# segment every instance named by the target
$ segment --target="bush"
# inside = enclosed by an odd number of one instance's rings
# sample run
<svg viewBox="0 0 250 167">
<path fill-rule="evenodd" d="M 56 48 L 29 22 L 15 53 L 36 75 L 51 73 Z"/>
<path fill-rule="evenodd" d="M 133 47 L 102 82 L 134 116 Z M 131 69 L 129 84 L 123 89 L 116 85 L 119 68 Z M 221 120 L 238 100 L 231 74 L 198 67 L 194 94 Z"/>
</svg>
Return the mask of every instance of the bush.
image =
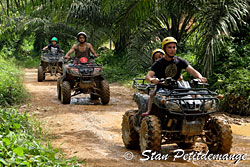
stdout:
<svg viewBox="0 0 250 167">
<path fill-rule="evenodd" d="M 19 66 L 26 68 L 37 68 L 41 62 L 41 61 L 40 57 L 34 57 L 28 56 L 26 57 L 21 60 L 19 59 L 20 60 L 16 60 L 16 64 Z"/>
<path fill-rule="evenodd" d="M 84 162 L 78 162 L 75 157 L 71 159 L 66 159 L 62 153 L 57 150 L 52 149 L 49 143 L 47 148 L 42 145 L 39 138 L 35 134 L 41 133 L 41 128 L 35 125 L 35 121 L 30 121 L 26 115 L 19 114 L 17 110 L 13 109 L 0 109 L 0 166 L 66 166 L 80 166 L 80 163 Z"/>
<path fill-rule="evenodd" d="M 249 85 L 250 81 L 250 71 L 247 69 L 235 69 L 233 70 L 228 70 L 226 74 L 229 73 L 229 77 L 225 77 L 225 75 L 219 75 L 220 79 L 219 80 L 220 82 L 215 83 L 215 86 L 220 88 L 220 92 L 223 92 L 225 95 L 225 97 L 221 104 L 220 109 L 222 111 L 235 114 L 246 115 L 250 115 L 250 89 Z"/>
<path fill-rule="evenodd" d="M 100 53 L 100 57 L 96 60 L 98 62 L 96 63 L 101 63 L 104 67 L 103 75 L 105 79 L 112 83 L 113 82 L 126 83 L 129 81 L 127 80 L 132 80 L 135 75 L 135 74 L 128 70 L 127 64 L 127 60 L 124 53 L 116 54 L 111 50 L 108 50 Z"/>
<path fill-rule="evenodd" d="M 6 60 L 0 56 L 0 106 L 7 106 L 15 104 L 22 102 L 28 97 L 27 94 L 27 93 L 23 87 L 21 79 L 22 73 L 20 72 L 21 70 L 16 67 L 13 62 L 13 60 Z"/>
<path fill-rule="evenodd" d="M 250 46 L 249 42 L 243 41 L 244 45 L 235 44 L 231 39 L 227 39 L 227 45 L 222 48 L 222 52 L 217 58 L 215 62 L 214 75 L 209 78 L 210 84 L 211 84 L 211 88 L 221 94 L 225 95 L 223 100 L 220 106 L 220 110 L 226 112 L 235 114 L 246 115 L 250 115 L 250 108 L 249 110 L 250 103 L 249 99 L 250 93 L 249 94 L 250 73 L 249 69 L 250 67 L 250 63 L 249 65 L 250 60 L 249 56 L 250 52 L 249 53 Z"/>
</svg>

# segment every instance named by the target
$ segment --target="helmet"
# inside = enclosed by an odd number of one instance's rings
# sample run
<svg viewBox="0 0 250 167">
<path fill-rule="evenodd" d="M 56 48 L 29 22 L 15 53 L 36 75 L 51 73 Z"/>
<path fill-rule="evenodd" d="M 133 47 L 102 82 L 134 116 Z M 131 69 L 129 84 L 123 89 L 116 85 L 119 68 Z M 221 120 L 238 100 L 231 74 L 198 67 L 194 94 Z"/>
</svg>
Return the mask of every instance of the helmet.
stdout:
<svg viewBox="0 0 250 167">
<path fill-rule="evenodd" d="M 167 37 L 163 39 L 162 44 L 162 49 L 164 50 L 165 45 L 169 43 L 176 43 L 177 45 L 177 40 L 173 37 Z"/>
<path fill-rule="evenodd" d="M 158 52 L 163 54 L 164 56 L 165 52 L 161 49 L 156 49 L 152 52 L 152 56 L 154 56 L 154 54 L 158 53 Z"/>
<path fill-rule="evenodd" d="M 82 35 L 86 36 L 85 37 L 85 41 L 87 38 L 87 34 L 84 32 L 80 32 L 77 34 L 77 38 L 79 41 L 79 36 Z"/>
<path fill-rule="evenodd" d="M 55 37 L 54 36 L 51 40 L 51 41 L 55 41 L 58 42 L 58 39 Z"/>
</svg>

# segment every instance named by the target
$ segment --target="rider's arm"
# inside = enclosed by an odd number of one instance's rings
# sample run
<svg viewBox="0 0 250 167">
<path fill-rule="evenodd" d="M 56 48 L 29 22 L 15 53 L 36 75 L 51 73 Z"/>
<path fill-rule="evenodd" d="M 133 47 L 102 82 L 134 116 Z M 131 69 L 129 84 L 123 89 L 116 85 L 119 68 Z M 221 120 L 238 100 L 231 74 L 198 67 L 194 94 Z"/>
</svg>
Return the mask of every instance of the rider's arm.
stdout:
<svg viewBox="0 0 250 167">
<path fill-rule="evenodd" d="M 58 52 L 60 53 L 64 53 L 64 52 L 59 45 L 57 45 L 58 47 Z"/>
<path fill-rule="evenodd" d="M 48 49 L 48 46 L 46 46 L 41 50 L 44 50 Z"/>
<path fill-rule="evenodd" d="M 204 77 L 196 70 L 190 65 L 188 65 L 188 67 L 186 69 L 187 72 L 194 77 L 201 80 L 203 83 L 207 82 L 207 79 Z"/>
<path fill-rule="evenodd" d="M 58 44 L 57 46 L 58 52 L 62 53 L 62 50 L 60 46 Z"/>
<path fill-rule="evenodd" d="M 91 52 L 94 56 L 98 57 L 100 55 L 96 54 L 96 52 L 94 50 L 93 46 L 89 43 L 88 42 L 88 46 Z"/>
<path fill-rule="evenodd" d="M 151 82 L 155 84 L 157 84 L 159 81 L 159 79 L 154 77 L 155 73 L 154 71 L 149 71 L 146 76 L 146 81 Z"/>
<path fill-rule="evenodd" d="M 69 59 L 70 58 L 70 54 L 71 54 L 75 51 L 76 47 L 76 45 L 75 45 L 66 53 L 65 58 Z"/>
</svg>

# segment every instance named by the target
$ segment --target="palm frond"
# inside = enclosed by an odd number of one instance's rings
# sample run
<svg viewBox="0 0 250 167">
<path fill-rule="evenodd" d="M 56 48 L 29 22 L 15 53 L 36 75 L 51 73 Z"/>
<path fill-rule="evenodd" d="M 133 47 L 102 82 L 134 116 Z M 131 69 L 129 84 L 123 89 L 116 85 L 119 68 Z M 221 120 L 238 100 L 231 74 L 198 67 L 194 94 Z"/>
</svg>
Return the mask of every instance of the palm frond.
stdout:
<svg viewBox="0 0 250 167">
<path fill-rule="evenodd" d="M 210 3 L 209 1 L 204 4 L 204 8 L 200 13 L 200 17 L 199 21 L 200 25 L 198 32 L 201 35 L 198 35 L 198 43 L 200 50 L 198 51 L 199 55 L 199 60 L 198 62 L 204 65 L 203 70 L 203 74 L 207 75 L 211 74 L 213 65 L 215 60 L 215 56 L 220 53 L 220 46 L 224 44 L 223 36 L 229 37 L 232 31 L 238 31 L 238 24 L 242 21 L 243 17 L 247 12 L 247 4 L 245 0 L 231 1 L 219 0 L 215 3 Z"/>
</svg>

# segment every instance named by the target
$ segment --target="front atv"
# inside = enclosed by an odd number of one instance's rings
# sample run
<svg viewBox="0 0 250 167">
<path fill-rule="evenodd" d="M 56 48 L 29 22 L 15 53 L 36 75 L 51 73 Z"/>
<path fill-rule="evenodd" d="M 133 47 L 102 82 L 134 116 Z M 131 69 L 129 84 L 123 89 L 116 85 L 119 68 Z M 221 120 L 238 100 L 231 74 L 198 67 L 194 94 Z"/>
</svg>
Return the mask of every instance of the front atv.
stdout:
<svg viewBox="0 0 250 167">
<path fill-rule="evenodd" d="M 175 143 L 183 149 L 190 148 L 197 142 L 205 143 L 208 147 L 209 151 L 215 153 L 229 153 L 232 146 L 232 133 L 230 125 L 226 122 L 218 119 L 213 115 L 218 109 L 219 101 L 217 98 L 215 93 L 205 88 L 199 88 L 199 85 L 205 86 L 195 79 L 191 82 L 181 81 L 175 81 L 170 78 L 162 80 L 160 89 L 156 93 L 156 95 L 153 99 L 153 103 L 150 115 L 143 117 L 141 115 L 142 113 L 147 111 L 147 104 L 149 97 L 149 95 L 137 93 L 133 96 L 138 105 L 139 110 L 128 111 L 123 115 L 122 130 L 123 142 L 127 148 L 136 148 L 140 146 L 141 151 L 149 150 L 160 151 L 162 145 Z M 129 147 L 129 141 L 135 141 L 133 147 Z M 129 121 L 123 121 L 129 116 Z"/>
<path fill-rule="evenodd" d="M 57 84 L 57 88 L 58 98 L 64 104 L 70 104 L 71 98 L 72 97 L 83 93 L 84 94 L 90 94 L 91 101 L 92 100 L 97 100 L 100 98 L 102 104 L 105 105 L 109 103 L 110 99 L 110 94 L 109 85 L 107 81 L 103 78 L 101 74 L 103 69 L 102 65 L 91 62 L 86 58 L 81 58 L 80 60 L 76 59 L 73 64 L 65 65 L 64 68 L 64 72 L 62 77 L 58 78 Z"/>
<path fill-rule="evenodd" d="M 38 68 L 38 82 L 43 82 L 41 81 L 45 80 L 46 73 L 50 73 L 51 76 L 56 76 L 58 74 L 62 74 L 62 67 L 64 63 L 64 58 L 63 60 L 64 54 L 62 53 L 56 53 L 48 52 L 50 53 L 44 52 L 42 52 L 41 61 L 41 62 Z"/>
</svg>

